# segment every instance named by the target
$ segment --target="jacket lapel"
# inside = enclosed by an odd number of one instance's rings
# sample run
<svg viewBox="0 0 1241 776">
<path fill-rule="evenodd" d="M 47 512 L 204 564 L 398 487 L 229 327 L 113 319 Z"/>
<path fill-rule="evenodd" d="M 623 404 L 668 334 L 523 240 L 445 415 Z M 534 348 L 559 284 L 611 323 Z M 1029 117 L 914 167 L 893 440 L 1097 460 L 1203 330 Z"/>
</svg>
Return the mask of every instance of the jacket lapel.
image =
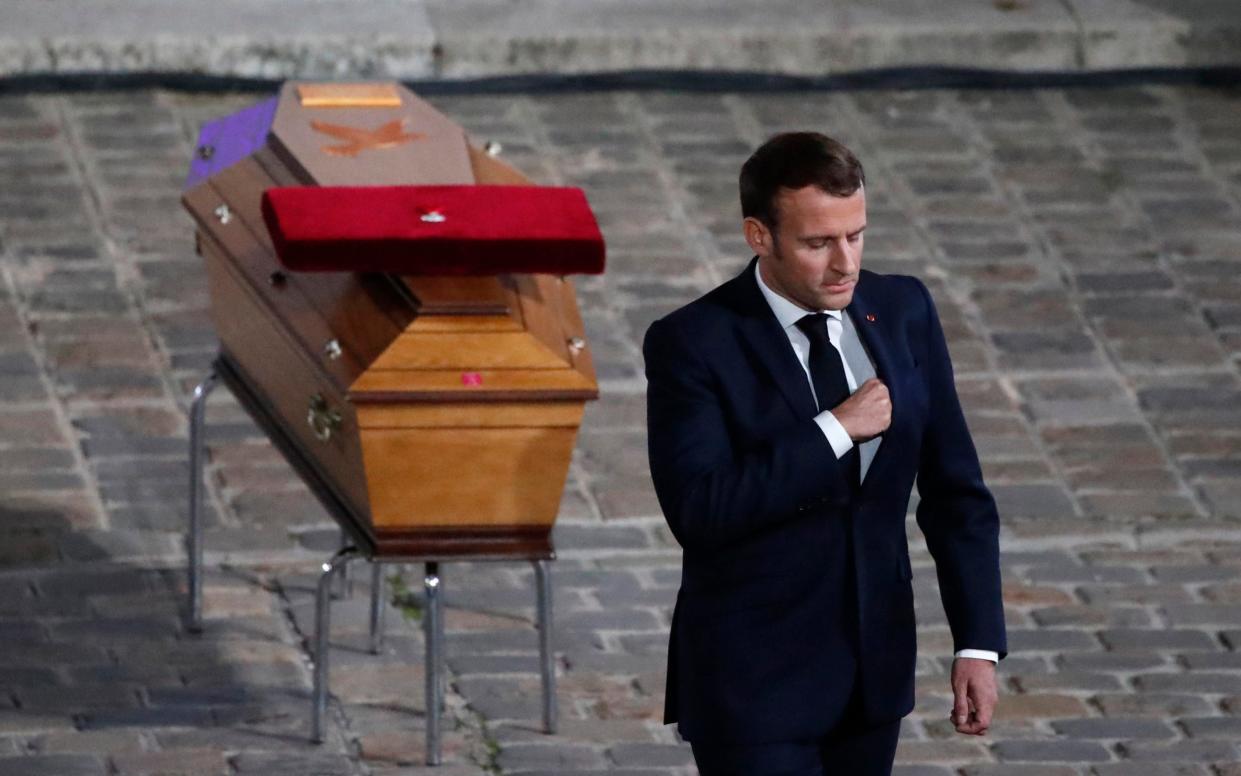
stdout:
<svg viewBox="0 0 1241 776">
<path fill-rule="evenodd" d="M 755 257 L 733 281 L 736 287 L 735 302 L 740 313 L 739 328 L 743 339 L 753 354 L 771 374 L 777 386 L 799 418 L 811 418 L 818 412 L 806 373 L 798 362 L 786 335 L 760 290 L 754 277 Z"/>
<path fill-rule="evenodd" d="M 879 320 L 879 306 L 870 298 L 866 278 L 868 273 L 863 272 L 855 288 L 851 303 L 845 308 L 853 323 L 874 364 L 876 375 L 888 389 L 892 406 L 892 416 L 889 428 L 879 438 L 886 439 L 900 420 L 900 413 L 904 405 L 903 390 L 885 333 L 885 322 Z M 876 480 L 874 472 L 886 462 L 892 453 L 893 445 L 880 443 L 863 480 L 863 487 Z M 868 319 L 867 315 L 874 316 L 875 320 Z"/>
</svg>

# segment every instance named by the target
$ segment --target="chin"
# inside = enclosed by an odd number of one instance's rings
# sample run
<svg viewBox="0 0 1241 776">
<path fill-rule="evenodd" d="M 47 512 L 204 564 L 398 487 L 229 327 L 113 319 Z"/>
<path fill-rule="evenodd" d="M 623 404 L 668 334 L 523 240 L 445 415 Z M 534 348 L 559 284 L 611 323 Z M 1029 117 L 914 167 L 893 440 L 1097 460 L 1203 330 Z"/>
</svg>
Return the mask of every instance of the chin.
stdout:
<svg viewBox="0 0 1241 776">
<path fill-rule="evenodd" d="M 820 293 L 816 295 L 817 301 L 817 305 L 816 309 L 843 309 L 851 303 L 854 290 L 850 289 L 848 291 L 836 293 Z"/>
</svg>

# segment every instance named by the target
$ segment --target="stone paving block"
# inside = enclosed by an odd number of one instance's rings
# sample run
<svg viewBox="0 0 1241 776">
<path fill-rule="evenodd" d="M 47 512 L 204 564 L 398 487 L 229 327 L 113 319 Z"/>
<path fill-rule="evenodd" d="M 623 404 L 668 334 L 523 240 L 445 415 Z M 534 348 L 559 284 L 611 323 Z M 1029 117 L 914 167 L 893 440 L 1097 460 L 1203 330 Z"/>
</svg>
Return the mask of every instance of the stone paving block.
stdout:
<svg viewBox="0 0 1241 776">
<path fill-rule="evenodd" d="M 1094 696 L 1092 700 L 1107 716 L 1179 717 L 1187 715 L 1204 715 L 1214 710 L 1213 704 L 1197 694 L 1157 693 L 1126 693 L 1102 693 Z"/>
<path fill-rule="evenodd" d="M 438 766 L 407 766 L 379 765 L 371 768 L 371 773 L 377 776 L 485 776 L 486 772 L 477 766 L 471 764 L 446 762 Z"/>
<path fill-rule="evenodd" d="M 1061 369 L 1098 367 L 1102 361 L 1093 340 L 1079 330 L 1063 328 L 1038 331 L 993 333 L 992 341 L 999 352 L 1001 364 L 1010 369 Z"/>
<path fill-rule="evenodd" d="M 1060 765 L 1031 765 L 1009 764 L 987 764 L 985 765 L 972 765 L 966 766 L 960 771 L 963 776 L 1077 776 L 1082 772 L 1072 766 Z"/>
<path fill-rule="evenodd" d="M 155 776 L 165 774 L 185 774 L 189 776 L 220 776 L 231 772 L 223 752 L 206 749 L 182 749 L 180 750 L 149 752 L 132 752 L 116 754 L 111 759 L 111 764 L 118 776 Z"/>
<path fill-rule="evenodd" d="M 368 731 L 360 736 L 357 741 L 361 757 L 369 763 L 391 763 L 401 765 L 421 764 L 425 762 L 426 752 L 425 745 L 419 736 L 413 734 L 408 729 Z M 449 761 L 456 758 L 448 757 Z"/>
<path fill-rule="evenodd" d="M 991 746 L 992 753 L 1002 761 L 1025 762 L 1061 762 L 1068 763 L 1105 762 L 1113 759 L 1108 749 L 1104 746 L 1094 742 L 1063 739 L 1059 740 L 1014 740 L 997 742 Z"/>
<path fill-rule="evenodd" d="M 1145 652 L 1134 651 L 1130 652 L 1082 653 L 1061 655 L 1057 659 L 1057 664 L 1066 671 L 1081 670 L 1111 671 L 1119 673 L 1126 673 L 1148 669 L 1157 669 L 1172 665 L 1173 657 L 1155 652 Z"/>
<path fill-rule="evenodd" d="M 95 730 L 122 727 L 147 728 L 159 726 L 184 727 L 206 727 L 215 723 L 211 708 L 205 707 L 176 707 L 174 708 L 132 708 L 128 709 L 114 708 L 94 710 L 81 715 L 81 727 L 85 730 Z"/>
<path fill-rule="evenodd" d="M 1172 611 L 1179 611 L 1193 605 L 1188 602 L 1193 600 L 1192 594 L 1182 585 L 1173 585 L 1149 584 L 1126 586 L 1084 584 L 1076 588 L 1077 594 L 1091 604 L 1098 605 L 1113 605 L 1129 603 L 1138 604 L 1158 604 L 1166 606 L 1170 615 Z M 1172 624 L 1201 624 L 1190 619 Z M 1199 615 L 1210 616 L 1210 607 Z M 1187 619 L 1193 615 L 1186 615 Z"/>
<path fill-rule="evenodd" d="M 1083 700 L 1072 695 L 1053 693 L 1011 693 L 1004 696 L 1003 702 L 998 704 L 993 721 L 1013 721 L 1037 718 L 1055 718 L 1086 714 L 1087 708 Z"/>
<path fill-rule="evenodd" d="M 1229 604 L 1182 604 L 1167 607 L 1166 616 L 1171 625 L 1178 626 L 1225 626 L 1234 624 L 1241 621 L 1241 605 Z"/>
<path fill-rule="evenodd" d="M 1241 691 L 1241 675 L 1222 673 L 1193 672 L 1195 673 L 1154 673 L 1140 674 L 1133 677 L 1134 686 L 1141 692 L 1198 692 L 1203 694 L 1224 693 L 1235 693 Z"/>
<path fill-rule="evenodd" d="M 518 680 L 475 677 L 463 677 L 456 680 L 455 684 L 459 692 L 469 699 L 470 705 L 486 718 L 527 719 L 535 719 L 542 712 L 538 695 L 539 688 L 537 679 L 522 679 Z"/>
<path fill-rule="evenodd" d="M 230 758 L 230 762 L 237 774 L 260 773 L 269 776 L 333 776 L 337 774 L 348 776 L 355 771 L 347 757 L 337 754 L 305 755 L 257 753 L 243 753 Z"/>
<path fill-rule="evenodd" d="M 606 766 L 606 761 L 601 751 L 592 746 L 581 744 L 564 744 L 553 746 L 534 744 L 510 744 L 501 751 L 499 757 L 499 764 L 501 768 L 508 771 L 517 772 L 534 769 L 557 769 L 566 768 L 591 769 Z"/>
<path fill-rule="evenodd" d="M 1124 756 L 1134 761 L 1185 762 L 1235 762 L 1238 755 L 1237 747 L 1232 741 L 1190 740 L 1171 743 L 1137 741 L 1120 743 L 1118 747 Z"/>
<path fill-rule="evenodd" d="M 1099 764 L 1092 767 L 1092 776 L 1160 776 L 1212 776 L 1216 773 L 1224 774 L 1224 771 L 1216 771 L 1206 766 L 1194 764 L 1170 764 L 1126 761 L 1121 763 Z"/>
<path fill-rule="evenodd" d="M 690 766 L 694 760 L 694 755 L 687 744 L 638 744 L 619 744 L 609 747 L 606 755 L 619 766 L 629 767 Z"/>
<path fill-rule="evenodd" d="M 580 524 L 558 521 L 553 532 L 553 541 L 558 550 L 568 551 L 598 549 L 644 549 L 650 544 L 647 535 L 641 528 L 621 525 L 601 526 L 592 523 Z"/>
<path fill-rule="evenodd" d="M 1008 638 L 1011 650 L 1016 653 L 1039 651 L 1071 652 L 1080 650 L 1094 651 L 1102 648 L 1096 639 L 1090 633 L 1071 629 L 1034 629 L 1008 628 Z"/>
<path fill-rule="evenodd" d="M 1140 649 L 1214 650 L 1220 647 L 1209 633 L 1199 630 L 1177 629 L 1109 629 L 1099 633 L 1100 640 L 1111 650 L 1122 651 Z"/>
<path fill-rule="evenodd" d="M 1188 668 L 1192 670 L 1233 670 L 1241 666 L 1241 652 L 1232 651 L 1224 653 L 1190 653 L 1178 656 L 1179 660 Z M 1219 634 L 1220 640 L 1231 649 L 1237 645 L 1238 641 L 1236 632 L 1223 632 Z"/>
<path fill-rule="evenodd" d="M 980 762 L 990 759 L 984 744 L 963 740 L 940 740 L 916 741 L 903 732 L 901 740 L 898 744 L 896 760 L 924 763 Z"/>
<path fill-rule="evenodd" d="M 1177 737 L 1177 733 L 1166 723 L 1161 720 L 1145 718 L 1084 718 L 1052 721 L 1051 727 L 1058 734 L 1076 739 L 1164 739 Z"/>
<path fill-rule="evenodd" d="M 662 672 L 666 666 L 666 652 L 647 655 L 635 655 L 623 653 L 604 652 L 599 650 L 576 650 L 566 652 L 564 660 L 574 671 L 597 672 L 608 674 L 640 674 L 646 672 Z"/>
<path fill-rule="evenodd" d="M 1118 677 L 1109 674 L 1067 670 L 1058 672 L 1041 674 L 1021 674 L 1014 677 L 1014 681 L 1018 683 L 1023 690 L 1029 692 L 1068 691 L 1090 691 L 1103 692 L 1123 689 L 1125 685 Z"/>
<path fill-rule="evenodd" d="M 566 770 L 559 767 L 554 767 L 550 769 L 538 768 L 527 770 L 509 771 L 517 776 L 585 776 L 601 773 L 599 769 L 581 769 L 571 768 Z M 681 769 L 669 768 L 610 768 L 605 771 L 614 776 L 681 776 L 685 771 Z"/>
<path fill-rule="evenodd" d="M 120 684 L 76 684 L 69 692 L 65 686 L 35 686 L 18 689 L 17 697 L 23 710 L 39 713 L 74 713 L 102 709 L 126 709 L 137 708 L 140 704 L 139 689 L 135 686 L 128 686 Z"/>
<path fill-rule="evenodd" d="M 1039 518 L 1046 517 L 1058 518 L 1073 516 L 1076 511 L 1071 500 L 1060 485 L 1046 484 L 1033 484 L 1031 485 L 997 485 L 991 488 L 999 509 L 1004 515 Z"/>
<path fill-rule="evenodd" d="M 288 687 L 304 687 L 307 680 L 307 671 L 300 661 L 286 660 L 274 660 L 268 661 L 256 660 L 241 662 L 234 657 L 231 661 L 198 666 L 188 666 L 182 676 L 188 687 L 217 687 L 223 683 L 234 682 L 257 688 Z"/>
<path fill-rule="evenodd" d="M 333 692 L 339 697 L 351 703 L 368 704 L 378 704 L 388 708 L 407 711 L 425 711 L 425 703 L 422 690 L 424 682 L 422 666 L 417 664 L 387 665 L 370 662 L 347 666 L 338 666 L 332 677 Z"/>
<path fill-rule="evenodd" d="M 954 771 L 946 767 L 918 764 L 914 765 L 898 763 L 894 764 L 892 772 L 893 776 L 951 776 Z"/>
<path fill-rule="evenodd" d="M 612 719 L 578 718 L 565 715 L 558 724 L 556 738 L 549 738 L 539 727 L 524 723 L 499 723 L 488 727 L 488 734 L 502 745 L 510 741 L 550 742 L 559 739 L 569 741 L 581 741 L 607 745 L 650 743 L 657 739 L 665 740 L 664 728 L 653 726 L 642 720 L 634 719 Z"/>
<path fill-rule="evenodd" d="M 1191 738 L 1224 739 L 1235 742 L 1241 739 L 1241 719 L 1234 717 L 1193 717 L 1191 718 L 1182 718 L 1179 722 Z"/>
<path fill-rule="evenodd" d="M 1179 519 L 1198 515 L 1201 511 L 1192 499 L 1178 493 L 1169 493 L 1135 491 L 1123 493 L 1081 493 L 1075 494 L 1084 511 L 1091 515 L 1148 517 Z"/>
<path fill-rule="evenodd" d="M 564 631 L 581 630 L 621 630 L 626 631 L 656 629 L 662 624 L 648 609 L 610 609 L 603 611 L 578 611 L 557 617 L 557 627 Z"/>
<path fill-rule="evenodd" d="M 106 760 L 96 755 L 80 754 L 55 754 L 51 755 L 36 755 L 21 757 L 8 757 L 0 758 L 0 773 L 13 776 L 90 776 L 107 774 Z"/>
<path fill-rule="evenodd" d="M 1078 626 L 1114 627 L 1149 627 L 1155 625 L 1155 620 L 1146 608 L 1135 606 L 1120 606 L 1107 602 L 1106 604 L 1080 605 L 1040 608 L 1030 611 L 1030 618 L 1039 625 L 1049 627 Z"/>
</svg>

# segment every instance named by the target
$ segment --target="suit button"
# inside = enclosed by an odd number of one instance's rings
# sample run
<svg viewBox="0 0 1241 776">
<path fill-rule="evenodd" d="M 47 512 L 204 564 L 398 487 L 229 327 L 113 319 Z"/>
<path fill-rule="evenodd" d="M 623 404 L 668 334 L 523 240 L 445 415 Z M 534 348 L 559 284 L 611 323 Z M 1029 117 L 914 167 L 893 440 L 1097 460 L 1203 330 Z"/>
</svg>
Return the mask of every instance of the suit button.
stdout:
<svg viewBox="0 0 1241 776">
<path fill-rule="evenodd" d="M 798 505 L 796 509 L 797 512 L 805 512 L 808 508 L 804 505 Z"/>
</svg>

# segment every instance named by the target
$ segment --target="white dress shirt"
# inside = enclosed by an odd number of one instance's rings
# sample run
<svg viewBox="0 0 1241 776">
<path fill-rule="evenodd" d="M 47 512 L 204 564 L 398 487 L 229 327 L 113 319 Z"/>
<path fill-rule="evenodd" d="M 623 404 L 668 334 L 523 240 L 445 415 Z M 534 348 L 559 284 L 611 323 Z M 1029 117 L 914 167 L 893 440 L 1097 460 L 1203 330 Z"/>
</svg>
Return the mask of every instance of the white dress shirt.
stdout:
<svg viewBox="0 0 1241 776">
<path fill-rule="evenodd" d="M 789 340 L 795 354 L 807 377 L 812 393 L 814 389 L 809 363 L 809 339 L 796 324 L 799 320 L 810 312 L 773 291 L 764 283 L 757 262 L 754 270 L 759 288 Z M 854 447 L 854 442 L 842 425 L 828 409 L 823 409 L 813 418 L 824 434 L 838 459 Z M 827 327 L 831 344 L 839 351 L 850 393 L 854 392 L 857 386 L 855 378 L 841 346 L 841 338 L 843 330 L 842 310 L 820 310 L 816 312 L 828 314 Z M 962 649 L 954 653 L 954 657 L 966 657 L 987 659 L 998 663 L 998 653 L 988 650 Z"/>
</svg>

